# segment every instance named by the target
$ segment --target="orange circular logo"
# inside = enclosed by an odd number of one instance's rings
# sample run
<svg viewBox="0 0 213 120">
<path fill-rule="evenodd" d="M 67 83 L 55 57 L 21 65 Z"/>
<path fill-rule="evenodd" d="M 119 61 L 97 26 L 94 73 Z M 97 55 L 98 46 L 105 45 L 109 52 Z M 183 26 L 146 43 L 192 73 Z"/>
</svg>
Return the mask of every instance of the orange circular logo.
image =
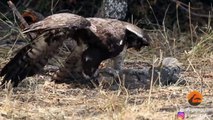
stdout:
<svg viewBox="0 0 213 120">
<path fill-rule="evenodd" d="M 203 99 L 203 97 L 201 93 L 195 90 L 195 91 L 190 92 L 187 97 L 189 104 L 195 106 L 199 105 L 202 101 Z"/>
</svg>

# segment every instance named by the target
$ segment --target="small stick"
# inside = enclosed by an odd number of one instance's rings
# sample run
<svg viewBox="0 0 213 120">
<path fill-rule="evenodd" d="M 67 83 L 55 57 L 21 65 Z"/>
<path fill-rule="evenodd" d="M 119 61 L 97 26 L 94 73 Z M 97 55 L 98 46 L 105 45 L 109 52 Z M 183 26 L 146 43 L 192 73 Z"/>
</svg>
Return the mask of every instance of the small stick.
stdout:
<svg viewBox="0 0 213 120">
<path fill-rule="evenodd" d="M 19 12 L 16 7 L 13 3 L 13 2 L 9 0 L 8 2 L 7 2 L 9 6 L 15 14 L 24 27 L 25 28 L 29 28 L 29 26 L 25 19 L 23 17 Z M 31 40 L 32 41 L 34 37 L 35 39 L 36 35 L 35 33 L 31 33 L 27 34 L 27 35 Z"/>
<path fill-rule="evenodd" d="M 30 27 L 29 26 L 25 19 L 24 19 L 15 6 L 12 2 L 13 1 L 8 0 L 10 1 L 7 2 L 9 6 L 15 14 L 19 20 L 24 26 L 26 28 Z"/>
<path fill-rule="evenodd" d="M 178 0 L 171 0 L 171 1 L 176 3 L 178 6 L 179 7 L 183 10 L 187 12 L 189 12 L 189 9 L 192 9 L 191 5 L 190 8 L 186 8 L 189 6 L 185 4 Z M 213 16 L 211 15 L 204 14 L 200 14 L 190 11 L 190 14 L 194 16 L 202 17 L 207 18 L 213 18 Z M 194 7 L 194 9 L 195 9 L 195 8 Z"/>
</svg>

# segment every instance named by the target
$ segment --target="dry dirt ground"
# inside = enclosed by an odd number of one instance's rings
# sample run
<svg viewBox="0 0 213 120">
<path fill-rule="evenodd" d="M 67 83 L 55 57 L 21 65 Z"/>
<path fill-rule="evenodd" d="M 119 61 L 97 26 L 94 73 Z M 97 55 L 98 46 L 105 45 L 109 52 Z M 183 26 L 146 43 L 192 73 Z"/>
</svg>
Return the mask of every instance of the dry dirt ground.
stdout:
<svg viewBox="0 0 213 120">
<path fill-rule="evenodd" d="M 203 54 L 199 56 L 200 52 L 198 48 L 200 44 L 205 43 L 201 39 L 193 44 L 195 47 L 186 47 L 186 43 L 180 43 L 184 41 L 190 41 L 187 36 L 180 37 L 172 36 L 171 40 L 167 39 L 169 34 L 157 34 L 155 31 L 150 34 L 153 39 L 152 43 L 154 43 L 150 48 L 144 48 L 140 53 L 129 52 L 130 55 L 127 56 L 127 60 L 144 61 L 151 64 L 160 57 L 160 50 L 163 54 L 163 57 L 167 56 L 171 56 L 170 52 L 172 51 L 174 57 L 178 58 L 183 63 L 182 67 L 183 71 L 180 77 L 186 80 L 186 85 L 176 85 L 165 86 L 153 85 L 148 89 L 142 88 L 127 89 L 124 87 L 120 86 L 115 90 L 105 89 L 98 87 L 94 89 L 82 88 L 76 88 L 71 85 L 56 85 L 50 82 L 50 76 L 46 74 L 41 74 L 25 79 L 20 85 L 20 86 L 14 89 L 7 88 L 0 91 L 0 119 L 5 120 L 9 119 L 20 120 L 24 119 L 29 120 L 64 120 L 79 120 L 83 119 L 90 120 L 97 120 L 101 119 L 106 120 L 175 120 L 176 118 L 177 112 L 181 111 L 185 112 L 186 118 L 188 120 L 213 120 L 213 73 L 212 69 L 213 65 L 213 56 L 210 52 L 206 52 L 205 49 L 202 49 Z M 14 45 L 16 38 L 12 37 L 9 33 L 12 29 L 8 31 L 2 31 L 0 38 L 0 68 L 2 68 L 9 59 L 13 51 L 11 48 L 20 46 L 21 42 Z M 203 100 L 201 104 L 197 106 L 191 106 L 187 100 L 187 96 L 192 90 L 197 90 L 201 92 L 203 96 Z M 211 34 L 207 34 L 207 38 L 212 39 Z M 206 38 L 204 35 L 198 38 Z M 168 51 L 168 45 L 172 46 Z M 169 45 L 167 40 L 172 41 Z"/>
</svg>

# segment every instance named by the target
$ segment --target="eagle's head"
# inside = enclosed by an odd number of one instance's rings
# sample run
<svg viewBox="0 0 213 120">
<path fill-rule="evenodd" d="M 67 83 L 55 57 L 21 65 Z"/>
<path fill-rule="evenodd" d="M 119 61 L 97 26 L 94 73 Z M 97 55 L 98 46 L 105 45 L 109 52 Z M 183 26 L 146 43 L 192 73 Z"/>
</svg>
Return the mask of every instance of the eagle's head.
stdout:
<svg viewBox="0 0 213 120">
<path fill-rule="evenodd" d="M 127 47 L 129 48 L 133 48 L 138 51 L 142 48 L 141 47 L 145 46 L 149 46 L 150 44 L 151 39 L 150 38 L 143 30 L 136 26 L 131 24 L 129 24 L 125 26 L 126 28 L 126 32 L 125 36 L 127 43 Z"/>
</svg>

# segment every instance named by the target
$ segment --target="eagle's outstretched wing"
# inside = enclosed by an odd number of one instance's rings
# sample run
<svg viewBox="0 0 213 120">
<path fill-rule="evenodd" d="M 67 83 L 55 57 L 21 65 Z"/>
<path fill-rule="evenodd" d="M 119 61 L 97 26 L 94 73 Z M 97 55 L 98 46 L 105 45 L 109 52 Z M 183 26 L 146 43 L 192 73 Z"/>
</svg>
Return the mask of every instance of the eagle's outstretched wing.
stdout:
<svg viewBox="0 0 213 120">
<path fill-rule="evenodd" d="M 74 29 L 84 28 L 90 26 L 90 22 L 83 17 L 81 17 L 81 16 L 69 13 L 57 13 L 59 14 L 54 14 L 50 16 L 47 17 L 41 21 L 35 23 L 30 25 L 30 27 L 25 29 L 25 31 L 23 33 L 39 31 L 44 31 L 48 30 L 61 28 Z"/>
<path fill-rule="evenodd" d="M 1 82 L 2 85 L 11 80 L 13 86 L 17 86 L 19 82 L 28 76 L 31 76 L 39 72 L 45 65 L 52 56 L 57 53 L 58 49 L 62 44 L 64 40 L 71 38 L 76 30 L 81 29 L 86 29 L 90 26 L 90 22 L 84 18 L 80 16 L 72 14 L 66 13 L 58 13 L 60 14 L 55 14 L 48 17 L 43 20 L 33 24 L 28 27 L 24 33 L 41 31 L 39 32 L 42 33 L 37 36 L 32 42 L 21 49 L 4 67 L 0 72 L 0 76 L 4 76 L 2 83 Z"/>
</svg>

